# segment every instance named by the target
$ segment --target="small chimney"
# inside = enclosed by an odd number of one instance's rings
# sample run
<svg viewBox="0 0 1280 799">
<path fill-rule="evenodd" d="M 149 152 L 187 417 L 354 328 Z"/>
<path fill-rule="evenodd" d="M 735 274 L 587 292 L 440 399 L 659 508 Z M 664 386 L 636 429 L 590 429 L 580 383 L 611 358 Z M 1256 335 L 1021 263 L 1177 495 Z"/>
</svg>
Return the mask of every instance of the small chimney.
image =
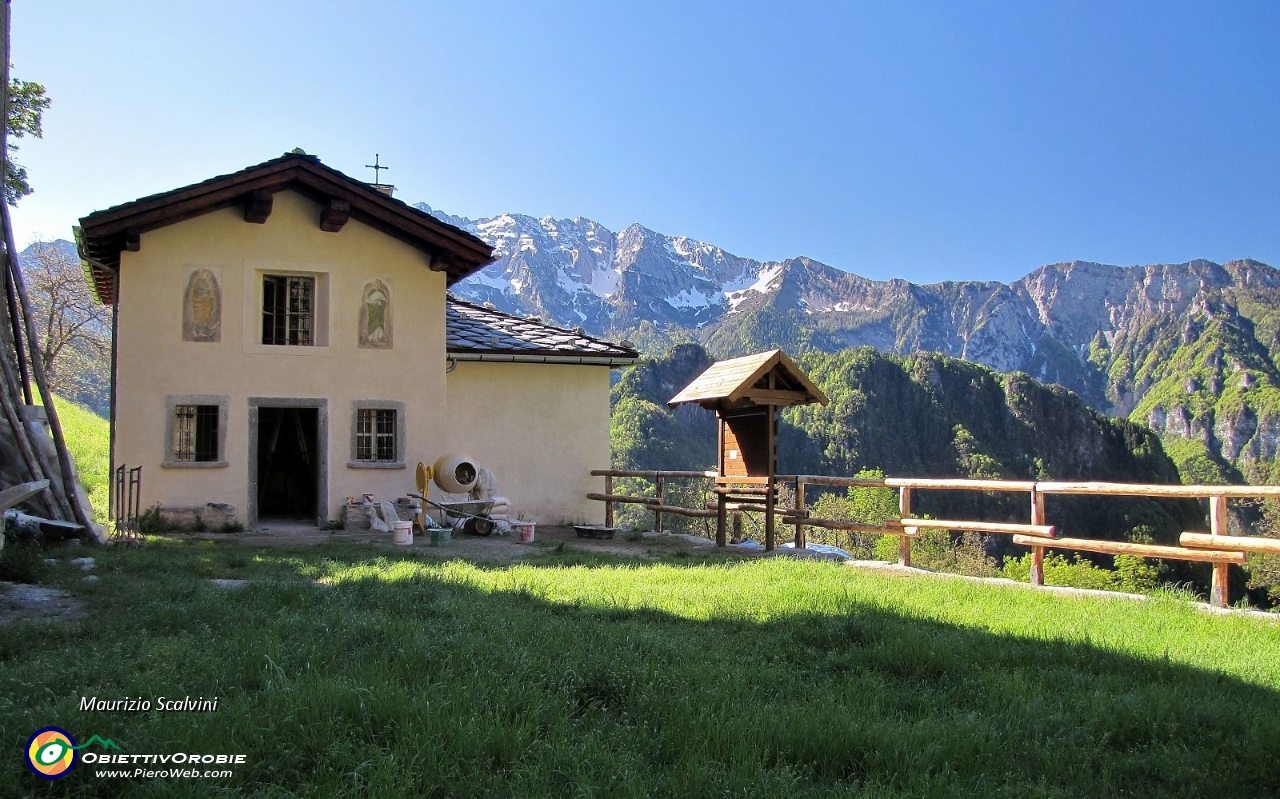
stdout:
<svg viewBox="0 0 1280 799">
<path fill-rule="evenodd" d="M 392 197 L 396 188 L 394 185 L 375 183 L 370 184 L 374 189 L 387 196 Z"/>
</svg>

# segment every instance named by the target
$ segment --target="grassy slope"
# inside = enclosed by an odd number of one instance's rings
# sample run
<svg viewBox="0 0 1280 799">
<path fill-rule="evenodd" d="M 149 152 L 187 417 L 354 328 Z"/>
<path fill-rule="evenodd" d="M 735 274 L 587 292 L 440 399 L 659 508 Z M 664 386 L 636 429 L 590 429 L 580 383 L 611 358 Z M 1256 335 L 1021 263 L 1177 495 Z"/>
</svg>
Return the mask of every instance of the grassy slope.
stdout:
<svg viewBox="0 0 1280 799">
<path fill-rule="evenodd" d="M 1064 597 L 942 578 L 911 578 L 824 564 L 780 560 L 648 563 L 591 561 L 569 552 L 511 568 L 489 569 L 406 556 L 376 560 L 360 549 L 256 550 L 227 544 L 154 542 L 141 550 L 100 552 L 100 581 L 87 585 L 67 566 L 59 578 L 85 598 L 89 616 L 82 624 L 0 627 L 0 724 L 16 742 L 45 724 L 114 738 L 126 752 L 244 752 L 249 760 L 231 780 L 171 784 L 142 781 L 111 786 L 125 793 L 426 796 L 705 795 L 956 795 L 1057 796 L 1262 795 L 1280 783 L 1273 742 L 1280 739 L 1280 628 L 1272 621 L 1209 615 L 1169 599 L 1135 602 Z M 217 714 L 80 713 L 79 696 L 179 696 L 219 696 Z M 91 796 L 107 789 L 82 763 L 57 792 Z M 0 795 L 25 795 L 49 788 L 27 773 L 0 781 Z M 228 594 L 202 579 L 216 576 L 267 578 Z"/>
<path fill-rule="evenodd" d="M 107 420 L 72 402 L 58 397 L 57 410 L 67 444 L 83 486 L 88 494 L 94 510 L 95 521 L 101 523 L 106 521 L 108 514 L 109 470 L 109 424 Z"/>
</svg>

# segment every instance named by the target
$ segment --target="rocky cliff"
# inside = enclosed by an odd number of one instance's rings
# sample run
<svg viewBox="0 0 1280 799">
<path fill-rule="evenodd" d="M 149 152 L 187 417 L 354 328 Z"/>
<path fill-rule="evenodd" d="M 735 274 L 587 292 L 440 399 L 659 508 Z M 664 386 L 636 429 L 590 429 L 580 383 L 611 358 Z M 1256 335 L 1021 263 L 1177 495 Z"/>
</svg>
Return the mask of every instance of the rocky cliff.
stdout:
<svg viewBox="0 0 1280 799">
<path fill-rule="evenodd" d="M 516 313 L 532 314 L 599 334 L 628 337 L 654 353 L 682 340 L 699 340 L 716 358 L 779 345 L 792 351 L 869 346 L 886 353 L 934 352 L 972 361 L 1002 372 L 1020 372 L 1071 389 L 1097 410 L 1150 424 L 1171 442 L 1170 452 L 1200 480 L 1278 480 L 1270 463 L 1280 448 L 1280 372 L 1280 271 L 1252 260 L 1119 267 L 1085 262 L 1045 265 L 1012 284 L 960 280 L 920 286 L 903 280 L 872 281 L 804 257 L 769 263 L 740 257 L 703 242 L 661 234 L 635 224 L 617 234 L 588 219 L 556 219 L 507 214 L 483 220 L 468 220 L 430 211 L 481 236 L 495 246 L 498 261 L 454 289 L 462 296 Z"/>
</svg>

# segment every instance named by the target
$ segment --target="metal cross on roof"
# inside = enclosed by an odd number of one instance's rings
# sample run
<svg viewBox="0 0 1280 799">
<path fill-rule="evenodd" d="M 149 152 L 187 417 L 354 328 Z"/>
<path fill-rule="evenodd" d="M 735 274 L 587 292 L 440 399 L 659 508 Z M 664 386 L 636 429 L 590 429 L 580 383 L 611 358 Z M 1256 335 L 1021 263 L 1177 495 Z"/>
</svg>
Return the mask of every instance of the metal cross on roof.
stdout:
<svg viewBox="0 0 1280 799">
<path fill-rule="evenodd" d="M 366 168 L 372 168 L 375 172 L 375 185 L 380 185 L 380 179 L 379 172 L 382 170 L 389 170 L 389 168 L 380 165 L 380 158 L 379 154 L 375 153 L 375 165 L 366 165 Z"/>
</svg>

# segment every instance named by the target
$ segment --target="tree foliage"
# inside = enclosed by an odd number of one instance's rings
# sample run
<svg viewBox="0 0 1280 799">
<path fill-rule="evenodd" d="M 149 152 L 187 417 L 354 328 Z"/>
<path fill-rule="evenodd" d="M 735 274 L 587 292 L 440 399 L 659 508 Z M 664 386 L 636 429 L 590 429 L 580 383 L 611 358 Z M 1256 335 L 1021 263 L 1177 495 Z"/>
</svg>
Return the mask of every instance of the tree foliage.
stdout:
<svg viewBox="0 0 1280 799">
<path fill-rule="evenodd" d="M 1280 556 L 1261 553 L 1251 553 L 1248 557 L 1246 572 L 1248 576 L 1247 586 L 1255 600 L 1272 606 L 1280 605 Z M 1257 527 L 1259 534 L 1273 538 L 1280 537 L 1280 501 L 1273 499 L 1260 501 L 1262 518 Z"/>
<path fill-rule="evenodd" d="M 7 129 L 9 137 L 4 179 L 5 200 L 10 205 L 16 205 L 20 198 L 32 193 L 26 169 L 12 160 L 19 147 L 12 139 L 28 136 L 42 138 L 42 115 L 51 102 L 43 85 L 35 82 L 12 79 L 9 86 Z"/>
<path fill-rule="evenodd" d="M 30 297 L 38 341 L 38 352 L 52 391 L 105 415 L 109 385 L 110 331 L 110 310 L 92 296 L 78 261 L 66 248 L 48 242 L 35 242 L 21 255 L 20 264 Z"/>
</svg>

